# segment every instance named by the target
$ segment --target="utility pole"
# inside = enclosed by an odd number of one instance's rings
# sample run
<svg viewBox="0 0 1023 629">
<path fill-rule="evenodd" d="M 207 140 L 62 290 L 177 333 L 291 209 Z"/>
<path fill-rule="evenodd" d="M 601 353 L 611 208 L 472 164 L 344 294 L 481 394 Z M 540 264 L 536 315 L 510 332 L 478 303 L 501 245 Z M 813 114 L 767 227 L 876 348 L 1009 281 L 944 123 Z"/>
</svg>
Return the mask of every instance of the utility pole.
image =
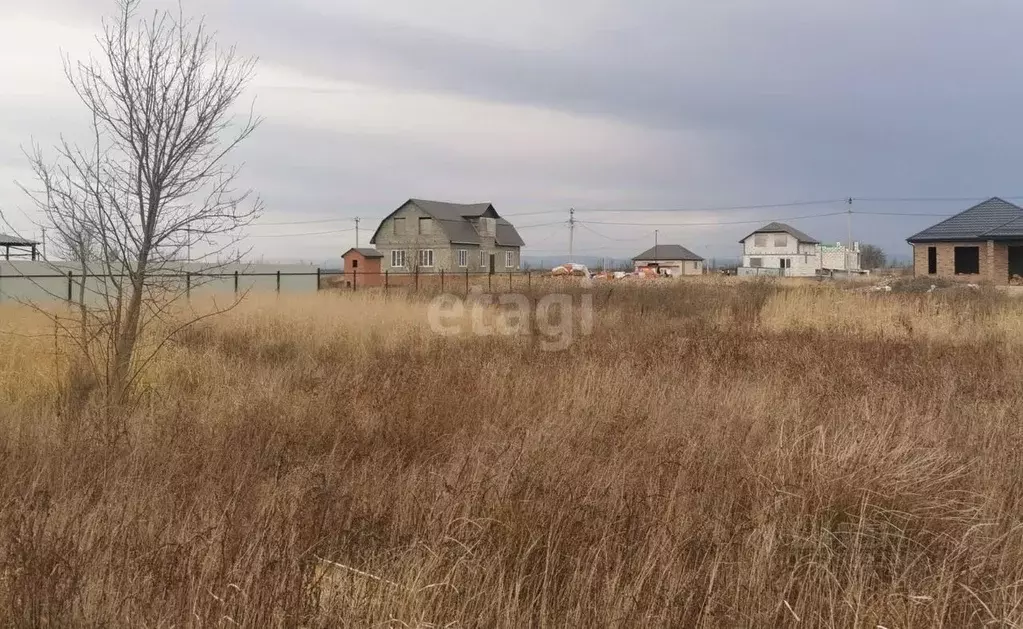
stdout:
<svg viewBox="0 0 1023 629">
<path fill-rule="evenodd" d="M 569 250 L 570 264 L 574 262 L 574 233 L 575 225 L 574 212 L 574 208 L 570 208 L 569 212 L 570 216 L 569 222 L 570 232 Z"/>
<path fill-rule="evenodd" d="M 46 260 L 46 227 L 41 227 L 41 234 L 42 254 L 41 256 L 44 261 Z"/>
<path fill-rule="evenodd" d="M 359 246 L 359 228 L 360 218 L 356 217 L 354 220 L 355 224 L 355 234 L 356 248 L 360 247 Z"/>
<path fill-rule="evenodd" d="M 655 258 L 657 254 L 656 249 L 658 245 L 658 242 L 659 230 L 655 229 L 655 253 L 654 251 Z"/>
<path fill-rule="evenodd" d="M 851 277 L 851 269 L 849 259 L 849 253 L 853 246 L 852 239 L 852 214 L 853 198 L 848 198 L 847 225 L 847 233 L 848 239 L 845 251 L 845 269 L 848 276 Z"/>
</svg>

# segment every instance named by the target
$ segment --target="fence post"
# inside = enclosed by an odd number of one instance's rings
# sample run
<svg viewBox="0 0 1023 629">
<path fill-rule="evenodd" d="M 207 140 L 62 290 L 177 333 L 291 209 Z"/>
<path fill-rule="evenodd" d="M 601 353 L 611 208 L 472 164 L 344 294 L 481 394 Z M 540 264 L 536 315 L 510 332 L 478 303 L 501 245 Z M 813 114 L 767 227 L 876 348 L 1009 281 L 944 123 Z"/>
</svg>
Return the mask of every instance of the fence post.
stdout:
<svg viewBox="0 0 1023 629">
<path fill-rule="evenodd" d="M 531 270 L 527 270 L 527 289 L 531 289 Z"/>
<path fill-rule="evenodd" d="M 492 272 L 487 274 L 488 280 L 488 293 L 492 293 L 492 282 L 493 274 Z"/>
<path fill-rule="evenodd" d="M 385 270 L 384 273 L 384 293 L 386 297 L 389 285 L 389 270 Z"/>
<path fill-rule="evenodd" d="M 317 279 L 317 286 L 316 290 L 318 291 L 321 290 L 321 268 L 317 267 L 316 275 Z"/>
<path fill-rule="evenodd" d="M 509 281 L 509 290 L 510 292 L 513 288 L 512 281 L 513 283 L 513 273 L 509 271 L 508 275 Z"/>
<path fill-rule="evenodd" d="M 239 274 L 238 270 L 234 270 L 234 291 L 235 295 L 237 295 L 239 288 Z"/>
<path fill-rule="evenodd" d="M 190 299 L 191 285 L 191 272 L 186 270 L 186 299 Z"/>
<path fill-rule="evenodd" d="M 470 269 L 466 268 L 465 275 L 465 287 L 466 293 L 468 296 L 469 290 L 469 270 Z"/>
<path fill-rule="evenodd" d="M 443 294 L 444 288 L 444 271 L 443 268 L 440 272 L 440 289 Z"/>
<path fill-rule="evenodd" d="M 67 291 L 67 300 L 70 304 L 73 300 L 73 272 L 69 270 L 67 273 L 68 280 Z"/>
<path fill-rule="evenodd" d="M 281 288 L 281 273 L 279 269 L 276 272 L 276 291 L 279 295 Z"/>
<path fill-rule="evenodd" d="M 415 271 L 415 291 L 418 292 L 419 288 L 419 272 L 418 265 Z"/>
</svg>

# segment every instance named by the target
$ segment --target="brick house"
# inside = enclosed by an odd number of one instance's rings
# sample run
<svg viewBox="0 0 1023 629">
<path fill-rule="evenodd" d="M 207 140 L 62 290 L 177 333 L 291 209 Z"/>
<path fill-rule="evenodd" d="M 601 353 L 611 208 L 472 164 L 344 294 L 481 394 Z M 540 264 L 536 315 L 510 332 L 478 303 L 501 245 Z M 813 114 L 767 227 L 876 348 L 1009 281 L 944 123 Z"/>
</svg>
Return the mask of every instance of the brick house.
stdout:
<svg viewBox="0 0 1023 629">
<path fill-rule="evenodd" d="M 1013 276 L 1023 276 L 1023 209 L 1000 198 L 994 197 L 918 233 L 906 240 L 913 246 L 914 275 L 918 277 L 937 277 L 989 282 L 998 285 L 1007 285 Z"/>
<path fill-rule="evenodd" d="M 379 286 L 383 284 L 383 273 L 381 267 L 384 255 L 375 249 L 371 248 L 352 248 L 342 255 L 343 263 L 343 278 L 344 286 L 348 288 L 357 287 Z"/>
<path fill-rule="evenodd" d="M 520 250 L 524 242 L 512 224 L 500 216 L 490 203 L 466 204 L 410 199 L 382 220 L 370 241 L 383 254 L 382 269 L 394 274 L 448 272 L 491 273 L 521 270 Z"/>
</svg>

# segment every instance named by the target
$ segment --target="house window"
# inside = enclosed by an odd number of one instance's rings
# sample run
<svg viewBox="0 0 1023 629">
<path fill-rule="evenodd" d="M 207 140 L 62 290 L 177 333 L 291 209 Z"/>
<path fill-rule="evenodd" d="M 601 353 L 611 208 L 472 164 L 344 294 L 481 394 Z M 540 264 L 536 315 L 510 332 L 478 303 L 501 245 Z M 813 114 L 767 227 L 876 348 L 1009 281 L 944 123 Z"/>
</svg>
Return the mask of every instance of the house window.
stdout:
<svg viewBox="0 0 1023 629">
<path fill-rule="evenodd" d="M 780 268 L 784 269 L 788 269 L 791 268 L 791 259 L 787 258 L 784 258 L 780 259 Z"/>
<path fill-rule="evenodd" d="M 422 235 L 430 234 L 431 221 L 431 217 L 420 217 L 418 220 L 418 233 Z"/>
<path fill-rule="evenodd" d="M 754 245 L 757 247 L 766 247 L 768 242 L 767 234 L 756 234 L 754 237 Z"/>
<path fill-rule="evenodd" d="M 486 252 L 481 250 L 480 253 L 480 266 L 484 268 L 484 269 L 487 268 L 487 256 Z"/>
<path fill-rule="evenodd" d="M 937 274 L 937 247 L 928 247 L 927 251 L 928 255 L 928 274 L 933 275 Z"/>
<path fill-rule="evenodd" d="M 961 274 L 980 274 L 980 247 L 954 247 L 954 273 L 958 275 Z"/>
<path fill-rule="evenodd" d="M 394 235 L 399 236 L 404 235 L 405 231 L 405 218 L 393 218 L 394 231 Z"/>
<path fill-rule="evenodd" d="M 391 267 L 401 268 L 405 267 L 406 263 L 406 258 L 404 250 L 393 250 L 391 253 Z"/>
<path fill-rule="evenodd" d="M 778 248 L 782 248 L 787 247 L 788 242 L 788 238 L 787 234 L 778 234 L 774 236 L 774 247 Z"/>
<path fill-rule="evenodd" d="M 457 255 L 458 267 L 467 267 L 467 250 L 462 249 L 457 251 Z"/>
<path fill-rule="evenodd" d="M 760 268 L 763 266 L 763 262 L 762 258 L 756 257 L 751 257 L 749 260 L 750 267 L 755 268 Z"/>
<path fill-rule="evenodd" d="M 357 269 L 358 267 L 358 261 L 357 259 L 353 259 L 352 261 L 352 265 L 353 269 Z"/>
<path fill-rule="evenodd" d="M 514 267 L 514 252 L 509 251 L 505 253 L 506 261 L 505 267 L 509 268 Z"/>
<path fill-rule="evenodd" d="M 418 263 L 420 267 L 434 267 L 434 252 L 431 248 L 427 250 L 420 250 L 418 253 Z"/>
</svg>

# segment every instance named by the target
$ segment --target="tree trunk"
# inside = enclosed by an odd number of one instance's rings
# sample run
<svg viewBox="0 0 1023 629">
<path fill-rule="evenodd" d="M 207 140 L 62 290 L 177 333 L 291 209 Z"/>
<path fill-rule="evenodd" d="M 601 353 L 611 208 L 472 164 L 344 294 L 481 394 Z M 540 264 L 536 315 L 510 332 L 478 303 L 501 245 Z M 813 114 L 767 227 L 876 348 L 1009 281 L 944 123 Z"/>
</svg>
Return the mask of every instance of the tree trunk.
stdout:
<svg viewBox="0 0 1023 629">
<path fill-rule="evenodd" d="M 131 366 L 139 333 L 142 304 L 145 288 L 145 281 L 148 263 L 148 248 L 144 245 L 140 253 L 137 270 L 132 278 L 131 292 L 126 313 L 120 327 L 120 331 L 115 344 L 111 382 L 114 404 L 119 405 L 127 400 L 131 382 Z"/>
</svg>

